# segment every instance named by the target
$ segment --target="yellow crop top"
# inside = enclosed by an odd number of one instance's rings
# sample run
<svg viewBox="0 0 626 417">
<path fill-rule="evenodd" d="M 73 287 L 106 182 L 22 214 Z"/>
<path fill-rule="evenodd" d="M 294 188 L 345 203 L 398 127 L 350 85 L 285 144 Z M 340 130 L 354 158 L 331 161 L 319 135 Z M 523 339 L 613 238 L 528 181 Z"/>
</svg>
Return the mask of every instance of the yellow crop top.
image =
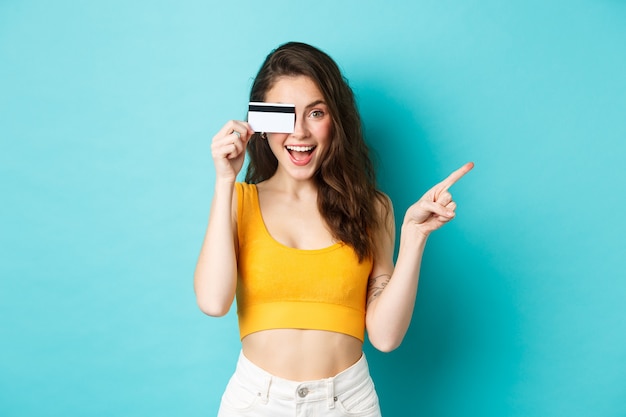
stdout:
<svg viewBox="0 0 626 417">
<path fill-rule="evenodd" d="M 237 308 L 241 338 L 258 331 L 270 329 L 285 328 L 327 330 L 351 335 L 363 341 L 365 328 L 365 311 L 367 283 L 373 265 L 371 258 L 359 263 L 357 255 L 351 247 L 343 243 L 336 243 L 326 248 L 315 250 L 304 250 L 288 247 L 274 240 L 267 230 L 261 214 L 256 185 L 237 182 L 238 214 L 238 261 Z"/>
</svg>

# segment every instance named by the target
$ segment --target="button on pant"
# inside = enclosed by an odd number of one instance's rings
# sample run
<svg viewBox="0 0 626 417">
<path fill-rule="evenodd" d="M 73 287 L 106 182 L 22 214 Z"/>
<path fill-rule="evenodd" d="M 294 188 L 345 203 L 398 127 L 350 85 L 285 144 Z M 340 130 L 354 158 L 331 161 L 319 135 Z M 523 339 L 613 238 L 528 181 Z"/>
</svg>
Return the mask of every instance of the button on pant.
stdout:
<svg viewBox="0 0 626 417">
<path fill-rule="evenodd" d="M 244 416 L 273 417 L 351 416 L 370 417 L 381 417 L 378 399 L 364 354 L 357 363 L 333 377 L 314 381 L 298 382 L 275 377 L 252 363 L 241 352 L 236 370 L 223 394 L 218 417 L 240 417 Z"/>
</svg>

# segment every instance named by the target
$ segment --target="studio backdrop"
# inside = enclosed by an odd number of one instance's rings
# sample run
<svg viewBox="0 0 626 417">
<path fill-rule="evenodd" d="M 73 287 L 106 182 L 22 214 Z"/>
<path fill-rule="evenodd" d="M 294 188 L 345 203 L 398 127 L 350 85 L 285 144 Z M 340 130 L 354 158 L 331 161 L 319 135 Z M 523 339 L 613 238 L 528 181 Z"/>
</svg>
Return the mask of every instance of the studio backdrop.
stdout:
<svg viewBox="0 0 626 417">
<path fill-rule="evenodd" d="M 473 160 L 477 167 L 451 189 L 459 206 L 457 217 L 428 240 L 412 324 L 402 346 L 392 353 L 379 353 L 366 341 L 365 348 L 385 416 L 626 417 L 626 222 L 623 212 L 626 202 L 626 2 L 618 0 L 522 1 L 469 0 L 363 1 L 69 1 L 1 0 L 0 5 L 0 415 L 6 417 L 57 416 L 213 416 L 240 349 L 235 306 L 225 318 L 204 317 L 195 304 L 193 273 L 207 221 L 214 180 L 210 140 L 227 120 L 245 118 L 251 82 L 266 54 L 285 41 L 303 41 L 323 49 L 338 62 L 358 98 L 366 136 L 377 166 L 379 187 L 393 199 L 398 225 L 409 205 L 461 164 Z"/>
</svg>

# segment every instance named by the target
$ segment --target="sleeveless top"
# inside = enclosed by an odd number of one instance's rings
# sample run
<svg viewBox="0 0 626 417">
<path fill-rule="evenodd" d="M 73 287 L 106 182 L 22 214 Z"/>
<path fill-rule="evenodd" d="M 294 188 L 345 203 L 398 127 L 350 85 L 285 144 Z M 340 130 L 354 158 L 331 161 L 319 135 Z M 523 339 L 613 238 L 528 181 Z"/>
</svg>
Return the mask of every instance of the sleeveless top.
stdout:
<svg viewBox="0 0 626 417">
<path fill-rule="evenodd" d="M 238 206 L 237 224 L 238 242 L 238 279 L 236 297 L 241 340 L 250 333 L 263 330 L 284 328 L 324 330 L 343 333 L 364 341 L 367 284 L 373 263 L 371 257 L 359 262 L 357 255 L 349 245 L 339 242 L 325 248 L 312 250 L 295 249 L 279 243 L 269 234 L 261 214 L 256 184 L 236 183 Z"/>
</svg>

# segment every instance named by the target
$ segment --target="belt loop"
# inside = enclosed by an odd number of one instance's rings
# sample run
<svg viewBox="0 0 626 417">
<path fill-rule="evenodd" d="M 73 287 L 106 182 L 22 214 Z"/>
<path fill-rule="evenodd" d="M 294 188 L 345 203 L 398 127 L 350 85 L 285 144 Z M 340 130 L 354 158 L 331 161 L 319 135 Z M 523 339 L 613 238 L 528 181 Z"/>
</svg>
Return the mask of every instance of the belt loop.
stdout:
<svg viewBox="0 0 626 417">
<path fill-rule="evenodd" d="M 271 376 L 267 376 L 263 382 L 262 390 L 259 392 L 259 396 L 260 396 L 263 403 L 266 404 L 268 403 L 269 393 L 271 386 L 272 382 L 272 378 Z"/>
<path fill-rule="evenodd" d="M 334 409 L 335 405 L 334 383 L 334 379 L 330 378 L 328 379 L 327 380 L 327 404 L 329 409 Z"/>
</svg>

